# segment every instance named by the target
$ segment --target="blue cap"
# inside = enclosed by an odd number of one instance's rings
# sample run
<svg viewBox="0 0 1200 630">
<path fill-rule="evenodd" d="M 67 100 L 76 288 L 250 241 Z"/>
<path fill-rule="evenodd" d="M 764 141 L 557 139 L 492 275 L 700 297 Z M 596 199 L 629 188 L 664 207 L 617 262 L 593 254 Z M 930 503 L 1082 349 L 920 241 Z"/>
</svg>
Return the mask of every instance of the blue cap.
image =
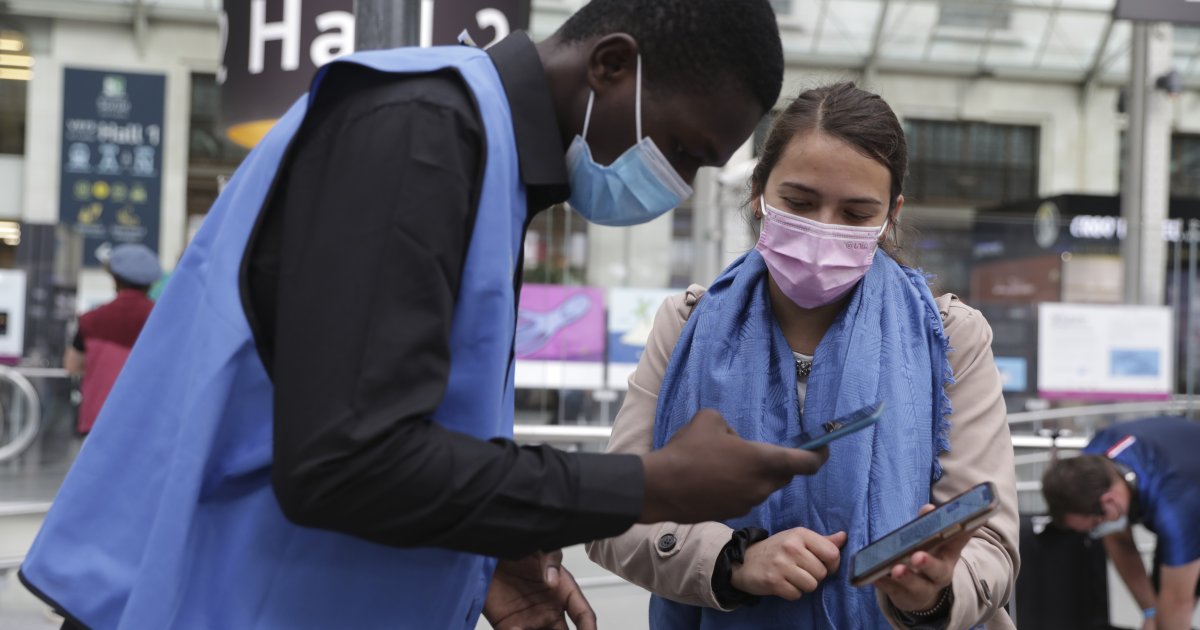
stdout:
<svg viewBox="0 0 1200 630">
<path fill-rule="evenodd" d="M 120 279 L 134 285 L 145 286 L 151 285 L 161 277 L 162 271 L 157 255 L 145 245 L 137 244 L 123 244 L 113 248 L 108 263 L 110 271 Z"/>
</svg>

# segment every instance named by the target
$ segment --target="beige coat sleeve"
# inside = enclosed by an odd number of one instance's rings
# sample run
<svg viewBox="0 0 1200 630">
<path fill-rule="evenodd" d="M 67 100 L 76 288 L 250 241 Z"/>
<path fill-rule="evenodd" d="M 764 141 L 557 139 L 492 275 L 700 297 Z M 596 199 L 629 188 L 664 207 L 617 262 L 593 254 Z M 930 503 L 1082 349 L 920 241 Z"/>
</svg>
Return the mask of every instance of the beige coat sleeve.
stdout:
<svg viewBox="0 0 1200 630">
<path fill-rule="evenodd" d="M 956 382 L 947 391 L 952 403 L 951 428 L 951 450 L 940 458 L 944 475 L 932 488 L 933 501 L 943 502 L 984 481 L 992 481 L 998 489 L 1001 508 L 965 547 L 955 571 L 952 585 L 954 600 L 948 630 L 964 630 L 984 621 L 990 630 L 1016 628 L 1003 607 L 1013 594 L 1015 579 L 1019 567 L 1018 542 L 1019 529 L 1014 461 L 1005 403 L 1002 396 L 1001 381 L 991 350 L 992 330 L 980 312 L 968 306 L 952 295 L 944 295 L 937 300 L 952 349 L 949 358 Z M 881 607 L 895 628 L 902 628 L 886 598 L 877 590 Z"/>
<path fill-rule="evenodd" d="M 690 525 L 665 522 L 649 525 L 637 524 L 620 536 L 590 543 L 585 547 L 592 560 L 628 581 L 666 598 L 691 605 L 720 608 L 711 589 L 712 570 L 719 552 L 732 536 L 732 529 L 723 523 L 711 522 Z M 635 371 L 629 378 L 626 398 L 616 418 L 608 448 L 609 452 L 641 454 L 652 450 L 654 421 L 658 394 L 665 370 L 683 326 L 704 289 L 693 284 L 685 293 L 670 298 L 660 307 L 644 352 Z"/>
</svg>

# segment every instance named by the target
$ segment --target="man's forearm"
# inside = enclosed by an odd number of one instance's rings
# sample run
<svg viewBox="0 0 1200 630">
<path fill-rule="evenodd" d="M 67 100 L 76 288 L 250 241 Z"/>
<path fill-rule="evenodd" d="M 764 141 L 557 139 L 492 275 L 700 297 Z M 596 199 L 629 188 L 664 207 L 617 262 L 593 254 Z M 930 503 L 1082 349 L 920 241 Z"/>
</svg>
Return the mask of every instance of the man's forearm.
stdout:
<svg viewBox="0 0 1200 630">
<path fill-rule="evenodd" d="M 1157 629 L 1162 630 L 1183 630 L 1191 628 L 1191 620 L 1196 601 L 1195 595 L 1197 582 L 1200 577 L 1200 559 L 1181 565 L 1165 565 L 1161 567 L 1161 581 L 1158 596 L 1158 620 Z"/>
<path fill-rule="evenodd" d="M 1145 569 L 1143 562 L 1130 533 L 1126 532 L 1110 535 L 1104 539 L 1104 546 L 1118 573 L 1140 607 L 1144 609 L 1156 606 L 1157 597 Z"/>
<path fill-rule="evenodd" d="M 67 372 L 72 375 L 79 375 L 83 372 L 85 364 L 85 354 L 72 347 L 68 347 L 64 353 L 64 367 Z"/>
<path fill-rule="evenodd" d="M 1194 599 L 1183 599 L 1164 596 L 1158 601 L 1156 618 L 1158 630 L 1187 630 L 1191 628 L 1191 618 L 1195 603 Z"/>
</svg>

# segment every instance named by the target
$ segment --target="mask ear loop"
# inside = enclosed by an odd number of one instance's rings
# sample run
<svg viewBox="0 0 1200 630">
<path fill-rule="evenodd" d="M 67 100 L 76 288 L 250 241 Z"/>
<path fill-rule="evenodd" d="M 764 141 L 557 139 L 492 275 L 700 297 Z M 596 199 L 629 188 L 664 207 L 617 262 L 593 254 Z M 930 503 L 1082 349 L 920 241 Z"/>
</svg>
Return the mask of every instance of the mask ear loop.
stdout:
<svg viewBox="0 0 1200 630">
<path fill-rule="evenodd" d="M 894 217 L 889 209 L 889 212 L 881 229 L 879 237 L 881 243 L 889 240 L 894 247 L 899 248 L 900 244 L 899 226 L 900 224 L 898 217 Z M 889 224 L 892 228 L 889 233 L 888 229 Z"/>
<path fill-rule="evenodd" d="M 635 143 L 642 139 L 642 113 L 641 109 L 642 79 L 642 71 L 640 53 L 637 58 L 637 68 L 636 72 L 637 82 L 635 90 L 635 104 L 636 136 Z M 588 131 L 590 123 L 590 119 L 594 103 L 594 91 L 589 91 L 589 97 L 585 115 L 585 119 L 583 127 L 582 138 L 586 141 Z"/>
<path fill-rule="evenodd" d="M 585 115 L 585 119 L 583 127 L 582 138 L 586 141 L 587 134 L 590 122 L 590 115 L 591 117 L 594 101 L 594 90 L 590 90 L 588 102 Z"/>
<path fill-rule="evenodd" d="M 639 52 L 637 59 L 637 68 L 636 72 L 637 82 L 635 90 L 636 124 L 636 130 L 637 136 L 635 143 L 639 142 L 643 139 L 642 130 L 642 64 Z"/>
</svg>

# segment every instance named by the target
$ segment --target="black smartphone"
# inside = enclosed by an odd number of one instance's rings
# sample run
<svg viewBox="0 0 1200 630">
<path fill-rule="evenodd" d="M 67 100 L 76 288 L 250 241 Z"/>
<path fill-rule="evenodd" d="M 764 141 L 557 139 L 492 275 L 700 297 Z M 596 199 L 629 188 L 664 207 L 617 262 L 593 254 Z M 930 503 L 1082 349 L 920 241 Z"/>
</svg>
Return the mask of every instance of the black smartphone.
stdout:
<svg viewBox="0 0 1200 630">
<path fill-rule="evenodd" d="M 995 485 L 990 482 L 984 482 L 957 496 L 930 512 L 904 525 L 862 549 L 854 557 L 850 583 L 856 587 L 865 586 L 887 575 L 893 566 L 917 551 L 933 549 L 942 542 L 960 532 L 973 529 L 984 523 L 999 507 Z"/>
<path fill-rule="evenodd" d="M 831 421 L 822 424 L 820 433 L 815 434 L 808 432 L 802 433 L 799 437 L 799 449 L 814 450 L 836 440 L 871 426 L 878 422 L 882 415 L 885 406 L 881 401 L 860 409 Z"/>
</svg>

